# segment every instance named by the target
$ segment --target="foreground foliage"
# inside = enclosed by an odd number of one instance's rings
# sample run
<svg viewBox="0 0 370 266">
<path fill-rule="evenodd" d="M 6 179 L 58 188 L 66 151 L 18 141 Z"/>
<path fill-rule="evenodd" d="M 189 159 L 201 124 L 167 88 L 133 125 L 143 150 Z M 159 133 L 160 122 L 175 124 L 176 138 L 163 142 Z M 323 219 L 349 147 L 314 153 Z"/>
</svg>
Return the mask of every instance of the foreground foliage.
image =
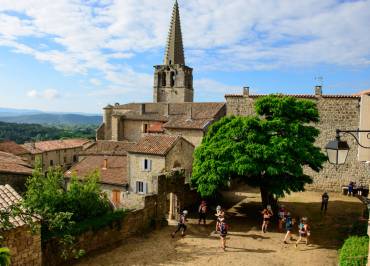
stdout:
<svg viewBox="0 0 370 266">
<path fill-rule="evenodd" d="M 5 247 L 1 247 L 0 250 L 0 265 L 2 266 L 6 266 L 10 265 L 11 259 L 10 251 L 9 249 Z"/>
<path fill-rule="evenodd" d="M 342 266 L 359 266 L 366 265 L 367 261 L 368 251 L 368 246 L 369 240 L 368 236 L 350 236 L 345 242 L 340 250 L 340 254 L 339 265 Z"/>
<path fill-rule="evenodd" d="M 200 146 L 196 149 L 193 170 L 192 183 L 203 196 L 211 196 L 220 188 L 227 186 L 230 180 L 236 180 L 244 182 L 252 186 L 260 187 L 263 204 L 274 204 L 276 198 L 292 191 L 303 191 L 305 184 L 312 182 L 312 178 L 303 173 L 303 167 L 307 166 L 316 171 L 320 171 L 326 158 L 319 148 L 313 145 L 320 131 L 311 124 L 319 121 L 319 114 L 315 103 L 307 100 L 298 100 L 292 97 L 276 95 L 271 95 L 257 99 L 255 105 L 255 110 L 258 116 L 242 117 L 225 117 L 211 126 Z"/>
</svg>

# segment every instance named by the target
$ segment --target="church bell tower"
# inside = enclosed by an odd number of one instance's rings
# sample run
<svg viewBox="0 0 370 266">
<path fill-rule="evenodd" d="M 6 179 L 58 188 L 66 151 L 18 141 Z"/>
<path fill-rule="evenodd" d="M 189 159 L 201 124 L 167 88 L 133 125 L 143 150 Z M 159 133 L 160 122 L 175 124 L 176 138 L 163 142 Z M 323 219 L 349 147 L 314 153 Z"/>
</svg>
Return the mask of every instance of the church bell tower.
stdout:
<svg viewBox="0 0 370 266">
<path fill-rule="evenodd" d="M 183 47 L 179 9 L 178 4 L 176 0 L 173 9 L 170 27 L 163 65 L 154 66 L 155 70 L 154 75 L 154 80 L 153 101 L 156 102 L 180 103 L 187 102 L 193 102 L 193 83 L 192 68 L 185 65 L 184 51 Z"/>
</svg>

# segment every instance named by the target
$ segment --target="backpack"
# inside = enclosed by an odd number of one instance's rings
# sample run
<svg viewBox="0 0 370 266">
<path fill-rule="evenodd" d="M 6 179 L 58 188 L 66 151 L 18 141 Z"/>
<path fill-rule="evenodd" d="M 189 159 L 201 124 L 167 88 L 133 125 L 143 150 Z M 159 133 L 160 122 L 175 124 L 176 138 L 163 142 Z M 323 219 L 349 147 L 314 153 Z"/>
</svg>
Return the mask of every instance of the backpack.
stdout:
<svg viewBox="0 0 370 266">
<path fill-rule="evenodd" d="M 287 228 L 291 228 L 293 226 L 292 221 L 293 220 L 289 217 L 287 217 L 286 220 L 286 226 Z"/>
<path fill-rule="evenodd" d="M 225 223 L 221 223 L 220 226 L 220 234 L 225 235 L 227 234 L 227 225 Z"/>
</svg>

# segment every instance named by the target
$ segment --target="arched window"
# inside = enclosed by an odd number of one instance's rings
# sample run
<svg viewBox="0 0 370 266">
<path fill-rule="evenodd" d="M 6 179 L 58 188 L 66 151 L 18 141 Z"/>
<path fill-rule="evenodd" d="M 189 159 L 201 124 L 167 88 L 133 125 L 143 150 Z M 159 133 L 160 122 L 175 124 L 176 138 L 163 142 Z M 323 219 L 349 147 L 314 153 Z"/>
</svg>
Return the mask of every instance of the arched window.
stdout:
<svg viewBox="0 0 370 266">
<path fill-rule="evenodd" d="M 175 84 L 176 75 L 175 74 L 172 70 L 170 73 L 170 84 L 172 88 Z"/>
<path fill-rule="evenodd" d="M 166 74 L 167 73 L 163 72 L 162 77 L 162 86 L 166 86 Z"/>
</svg>

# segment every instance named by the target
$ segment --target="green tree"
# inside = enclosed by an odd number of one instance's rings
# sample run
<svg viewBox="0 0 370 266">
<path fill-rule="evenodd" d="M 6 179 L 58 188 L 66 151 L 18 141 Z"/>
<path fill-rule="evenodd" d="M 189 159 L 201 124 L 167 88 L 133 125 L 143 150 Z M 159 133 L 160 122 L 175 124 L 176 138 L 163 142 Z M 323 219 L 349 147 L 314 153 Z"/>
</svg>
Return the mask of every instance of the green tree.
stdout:
<svg viewBox="0 0 370 266">
<path fill-rule="evenodd" d="M 10 251 L 9 249 L 5 247 L 1 247 L 0 250 L 0 265 L 2 266 L 6 266 L 10 265 L 11 259 Z"/>
<path fill-rule="evenodd" d="M 224 118 L 212 125 L 203 140 L 201 145 L 196 149 L 193 170 L 192 183 L 202 196 L 209 196 L 215 193 L 218 189 L 226 186 L 231 179 L 242 181 L 252 186 L 260 188 L 263 205 L 276 204 L 276 198 L 292 191 L 303 191 L 305 184 L 312 183 L 312 178 L 304 173 L 303 169 L 304 165 L 316 171 L 320 171 L 326 158 L 319 148 L 314 146 L 314 142 L 320 131 L 314 127 L 314 123 L 319 122 L 319 114 L 315 102 L 307 100 L 299 100 L 292 97 L 277 95 L 269 95 L 258 99 L 255 103 L 255 110 L 258 116 L 240 117 L 229 116 Z"/>
</svg>

